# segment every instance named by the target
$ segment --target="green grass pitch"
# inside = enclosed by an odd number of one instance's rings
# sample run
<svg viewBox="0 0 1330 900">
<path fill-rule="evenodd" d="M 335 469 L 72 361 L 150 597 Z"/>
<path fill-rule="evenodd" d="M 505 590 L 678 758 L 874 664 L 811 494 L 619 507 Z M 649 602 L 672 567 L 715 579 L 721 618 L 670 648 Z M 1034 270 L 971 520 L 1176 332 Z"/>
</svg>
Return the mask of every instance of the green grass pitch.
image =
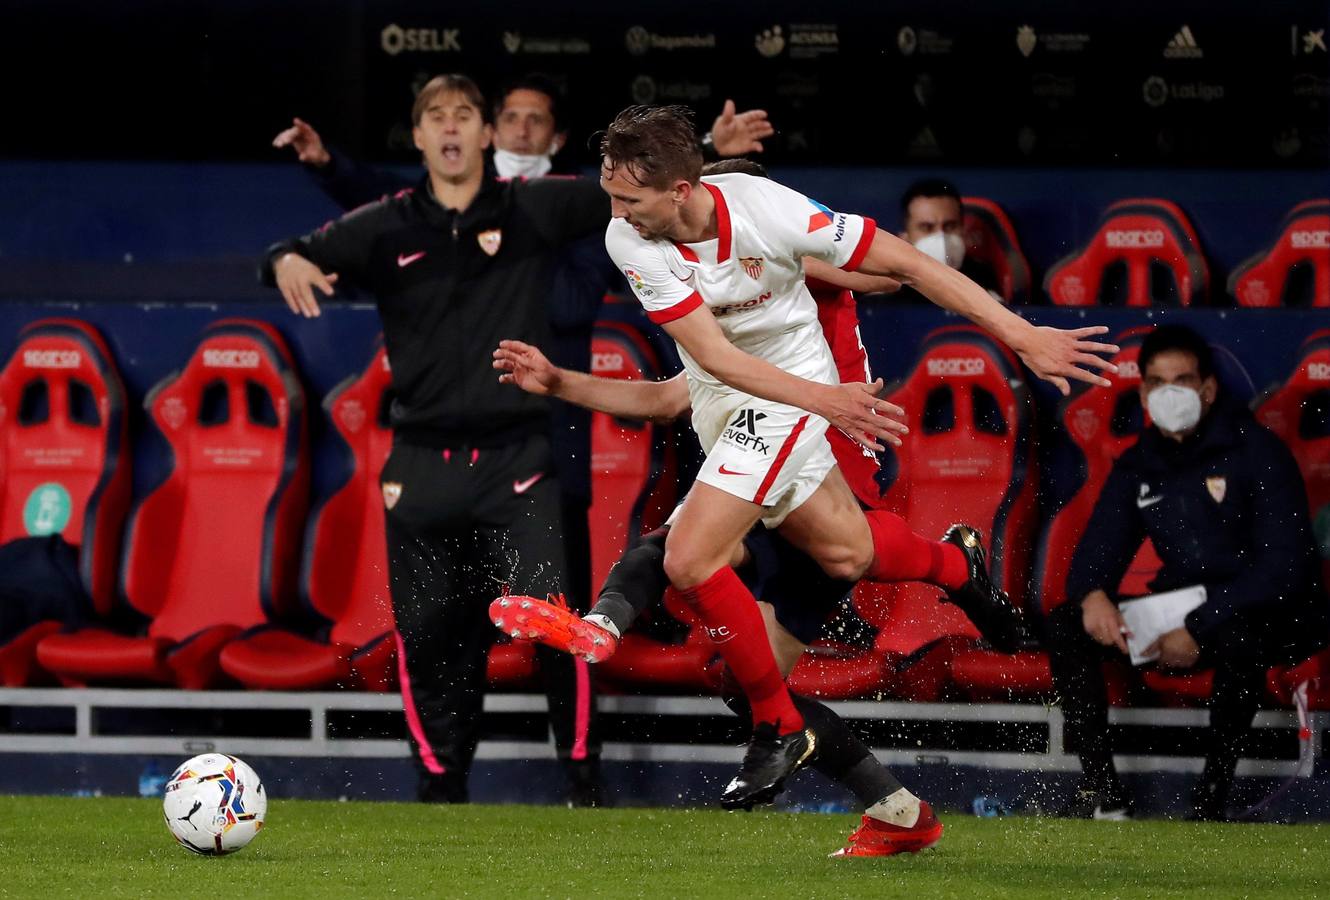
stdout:
<svg viewBox="0 0 1330 900">
<path fill-rule="evenodd" d="M 446 807 L 391 803 L 272 800 L 265 829 L 243 852 L 223 858 L 194 857 L 169 838 L 155 800 L 0 796 L 0 897 L 363 897 L 737 897 L 918 898 L 1218 897 L 1330 897 L 1330 826 L 1202 825 L 1168 822 L 1098 823 L 1024 817 L 981 819 L 955 813 L 943 816 L 947 830 L 939 846 L 916 856 L 845 860 L 826 859 L 857 822 L 857 817 L 840 815 L 633 809 L 571 811 L 552 807 Z"/>
</svg>

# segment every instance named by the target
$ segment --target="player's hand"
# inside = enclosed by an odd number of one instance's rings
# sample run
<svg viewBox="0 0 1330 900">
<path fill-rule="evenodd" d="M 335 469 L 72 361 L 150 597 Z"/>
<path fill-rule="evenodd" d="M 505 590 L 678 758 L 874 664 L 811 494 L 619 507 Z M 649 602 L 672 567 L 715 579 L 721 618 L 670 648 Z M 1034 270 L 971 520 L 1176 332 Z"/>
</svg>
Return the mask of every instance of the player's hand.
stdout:
<svg viewBox="0 0 1330 900">
<path fill-rule="evenodd" d="M 734 101 L 727 99 L 720 114 L 713 123 L 711 130 L 712 142 L 717 154 L 722 157 L 732 157 L 763 152 L 762 139 L 772 136 L 776 132 L 769 121 L 767 111 L 758 109 L 737 113 Z"/>
<path fill-rule="evenodd" d="M 336 273 L 325 274 L 318 266 L 296 253 L 292 252 L 285 254 L 274 263 L 274 272 L 276 284 L 292 313 L 309 318 L 318 317 L 321 311 L 314 292 L 317 287 L 325 296 L 332 297 L 338 277 Z"/>
<path fill-rule="evenodd" d="M 1200 647 L 1184 626 L 1164 633 L 1150 648 L 1158 650 L 1159 656 L 1158 661 L 1161 666 L 1177 669 L 1185 669 L 1193 667 L 1199 661 Z"/>
<path fill-rule="evenodd" d="M 311 126 L 300 118 L 293 118 L 293 125 L 279 133 L 272 142 L 272 146 L 279 149 L 290 146 L 294 149 L 300 162 L 317 167 L 325 167 L 332 159 L 317 131 Z"/>
<path fill-rule="evenodd" d="M 909 432 L 908 426 L 904 423 L 905 409 L 878 397 L 884 383 L 880 378 L 873 383 L 849 383 L 826 387 L 824 399 L 816 405 L 821 408 L 809 410 L 826 418 L 832 426 L 840 429 L 865 448 L 879 453 L 884 448 L 878 439 L 893 446 L 902 446 L 901 436 Z"/>
<path fill-rule="evenodd" d="M 1124 620 L 1118 608 L 1103 591 L 1095 591 L 1086 596 L 1082 604 L 1083 625 L 1086 633 L 1100 645 L 1117 647 L 1124 655 L 1129 652 L 1126 639 L 1129 633 Z"/>
<path fill-rule="evenodd" d="M 1029 339 L 1022 341 L 1022 346 L 1012 345 L 1027 367 L 1037 376 L 1055 385 L 1064 396 L 1070 394 L 1069 378 L 1104 387 L 1110 387 L 1112 382 L 1092 370 L 1116 373 L 1118 368 L 1108 360 L 1095 354 L 1115 354 L 1120 349 L 1115 345 L 1097 342 L 1088 339 L 1108 332 L 1107 326 L 1092 326 L 1069 330 L 1043 326 L 1031 328 Z"/>
<path fill-rule="evenodd" d="M 525 391 L 540 396 L 550 396 L 555 394 L 562 380 L 561 370 L 552 364 L 537 347 L 515 340 L 503 340 L 493 354 L 494 358 L 493 367 L 502 372 L 498 380 L 505 384 L 513 384 Z"/>
</svg>

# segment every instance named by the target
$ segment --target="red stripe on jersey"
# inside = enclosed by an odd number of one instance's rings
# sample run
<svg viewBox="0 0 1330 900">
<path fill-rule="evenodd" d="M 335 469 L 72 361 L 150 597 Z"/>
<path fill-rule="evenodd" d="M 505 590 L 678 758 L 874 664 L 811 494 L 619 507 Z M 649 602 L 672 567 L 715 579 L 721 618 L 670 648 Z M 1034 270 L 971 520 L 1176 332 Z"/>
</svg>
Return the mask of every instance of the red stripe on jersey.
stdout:
<svg viewBox="0 0 1330 900">
<path fill-rule="evenodd" d="M 686 245 L 678 242 L 674 242 L 675 246 L 685 260 L 694 263 L 698 263 L 699 259 L 695 252 Z"/>
<path fill-rule="evenodd" d="M 876 224 L 872 218 L 863 217 L 863 231 L 859 242 L 848 261 L 841 269 L 847 271 L 857 271 L 867 254 L 875 236 Z"/>
<path fill-rule="evenodd" d="M 720 189 L 710 183 L 702 182 L 703 186 L 710 192 L 715 202 L 718 233 L 717 262 L 722 263 L 731 257 L 732 244 L 731 220 L 727 204 Z"/>
<path fill-rule="evenodd" d="M 688 314 L 703 305 L 704 301 L 700 294 L 694 291 L 690 296 L 670 307 L 660 310 L 648 310 L 647 314 L 650 321 L 658 325 L 667 324 Z"/>
<path fill-rule="evenodd" d="M 754 503 L 761 504 L 783 465 L 792 451 L 808 419 L 806 414 L 796 424 L 783 443 L 776 457 L 764 478 L 753 500 Z"/>
</svg>

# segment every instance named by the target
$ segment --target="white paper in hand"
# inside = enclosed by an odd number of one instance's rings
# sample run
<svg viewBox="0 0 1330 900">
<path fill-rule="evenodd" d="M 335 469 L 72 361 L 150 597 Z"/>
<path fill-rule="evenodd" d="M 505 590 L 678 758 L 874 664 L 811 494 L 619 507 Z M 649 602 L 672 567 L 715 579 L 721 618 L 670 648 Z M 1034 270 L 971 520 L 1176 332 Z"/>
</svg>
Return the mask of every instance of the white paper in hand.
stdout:
<svg viewBox="0 0 1330 900">
<path fill-rule="evenodd" d="M 1132 665 L 1139 665 L 1156 660 L 1159 655 L 1157 649 L 1147 657 L 1145 651 L 1163 634 L 1184 626 L 1187 614 L 1204 603 L 1206 599 L 1206 591 L 1203 584 L 1126 601 L 1120 604 L 1119 608 L 1128 631 L 1127 641 Z"/>
</svg>

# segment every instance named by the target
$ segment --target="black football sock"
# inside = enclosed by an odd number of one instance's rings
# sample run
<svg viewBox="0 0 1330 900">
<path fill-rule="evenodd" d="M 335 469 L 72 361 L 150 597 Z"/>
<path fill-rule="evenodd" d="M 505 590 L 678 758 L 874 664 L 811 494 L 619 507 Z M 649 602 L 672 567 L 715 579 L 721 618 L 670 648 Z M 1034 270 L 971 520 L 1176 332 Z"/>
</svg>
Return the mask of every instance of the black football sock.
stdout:
<svg viewBox="0 0 1330 900">
<path fill-rule="evenodd" d="M 804 718 L 806 726 L 814 731 L 817 741 L 817 752 L 810 766 L 850 790 L 865 808 L 870 807 L 903 787 L 890 771 L 878 761 L 866 744 L 851 731 L 843 719 L 827 706 L 813 699 L 792 693 L 791 697 L 796 708 Z M 727 706 L 743 719 L 751 718 L 746 700 L 742 695 L 728 694 L 723 699 Z"/>
<path fill-rule="evenodd" d="M 663 527 L 644 536 L 638 544 L 624 553 L 608 574 L 596 602 L 588 614 L 604 616 L 617 628 L 620 635 L 625 634 L 644 610 L 654 602 L 658 602 L 670 584 L 664 570 L 665 540 L 669 527 Z"/>
</svg>

